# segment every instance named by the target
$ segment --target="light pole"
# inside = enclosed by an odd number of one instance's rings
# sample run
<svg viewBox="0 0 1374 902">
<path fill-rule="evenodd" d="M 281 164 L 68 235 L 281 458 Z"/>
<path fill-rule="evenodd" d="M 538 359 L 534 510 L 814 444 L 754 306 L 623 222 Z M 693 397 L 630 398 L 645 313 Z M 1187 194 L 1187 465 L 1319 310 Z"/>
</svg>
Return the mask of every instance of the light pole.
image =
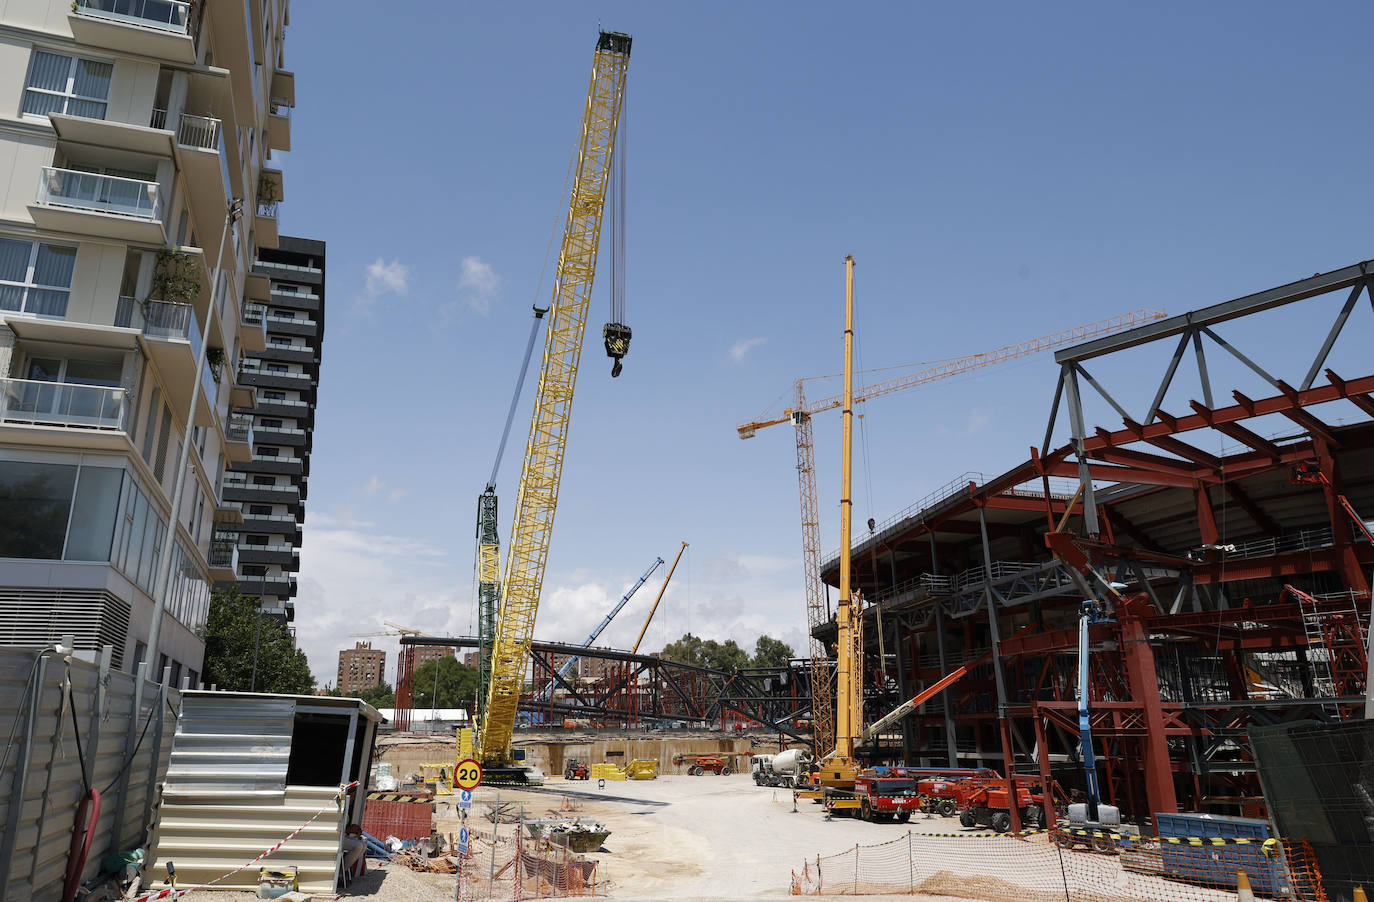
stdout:
<svg viewBox="0 0 1374 902">
<path fill-rule="evenodd" d="M 211 284 L 210 299 L 202 329 L 198 355 L 192 381 L 190 402 L 171 503 L 171 513 L 163 543 L 157 576 L 154 585 L 154 609 L 148 635 L 146 655 L 150 665 L 156 666 L 162 621 L 169 592 L 173 553 L 190 450 L 192 444 L 196 408 L 200 396 L 201 377 L 207 356 L 212 316 L 221 275 L 225 240 L 233 225 L 242 215 L 243 199 L 234 198 L 229 203 L 219 244 L 216 263 Z"/>
</svg>

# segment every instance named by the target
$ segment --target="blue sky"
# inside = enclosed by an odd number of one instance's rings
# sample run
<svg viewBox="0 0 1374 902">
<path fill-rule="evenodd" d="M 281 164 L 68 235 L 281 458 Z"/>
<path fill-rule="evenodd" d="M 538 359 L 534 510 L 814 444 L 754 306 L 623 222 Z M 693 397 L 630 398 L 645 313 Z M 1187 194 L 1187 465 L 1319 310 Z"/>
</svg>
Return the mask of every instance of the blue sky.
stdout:
<svg viewBox="0 0 1374 902">
<path fill-rule="evenodd" d="M 803 647 L 804 615 L 792 433 L 780 426 L 741 443 L 733 426 L 764 411 L 800 377 L 840 371 L 844 254 L 856 255 L 860 363 L 878 367 L 970 354 L 1146 306 L 1180 312 L 1368 258 L 1369 57 L 1348 35 L 1362 5 L 1198 4 L 981 4 L 648 3 L 391 4 L 295 2 L 285 58 L 298 77 L 292 153 L 287 155 L 282 231 L 329 242 L 328 315 L 296 625 L 318 678 L 333 681 L 336 650 L 387 619 L 437 633 L 471 632 L 474 505 L 490 466 L 534 301 L 547 304 L 552 277 L 536 288 L 582 110 L 598 24 L 634 35 L 628 94 L 628 306 L 635 337 L 622 377 L 612 382 L 597 332 L 608 316 L 605 283 L 595 292 L 537 637 L 579 642 L 652 559 L 692 543 L 644 644 L 654 649 L 685 631 L 749 644 L 764 631 Z M 1020 461 L 1043 432 L 1057 371 L 1045 355 L 867 404 L 856 471 L 856 517 L 883 519 L 967 470 L 996 473 Z M 839 416 L 817 419 L 825 548 L 838 546 Z M 1243 330 L 1247 350 L 1278 365 L 1298 335 L 1325 328 L 1292 311 Z M 499 482 L 506 514 L 512 508 L 529 413 L 527 391 Z M 631 644 L 659 584 L 656 577 L 601 640 Z M 1097 367 L 1147 399 L 1162 364 L 1111 363 Z"/>
</svg>

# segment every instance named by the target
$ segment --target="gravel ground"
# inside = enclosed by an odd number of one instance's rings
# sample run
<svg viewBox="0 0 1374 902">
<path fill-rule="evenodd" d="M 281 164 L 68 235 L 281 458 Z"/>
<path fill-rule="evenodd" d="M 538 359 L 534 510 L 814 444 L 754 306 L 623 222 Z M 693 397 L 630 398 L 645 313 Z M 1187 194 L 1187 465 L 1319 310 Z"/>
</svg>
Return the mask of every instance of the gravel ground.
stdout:
<svg viewBox="0 0 1374 902">
<path fill-rule="evenodd" d="M 454 898 L 454 878 L 448 875 L 415 873 L 401 866 L 369 859 L 368 872 L 340 894 L 341 899 L 359 898 L 403 902 L 445 902 Z M 189 895 L 190 902 L 250 902 L 257 899 L 256 893 L 243 891 L 206 891 L 196 890 Z"/>
<path fill-rule="evenodd" d="M 756 787 L 748 775 L 736 774 L 728 777 L 664 775 L 653 781 L 608 782 L 604 790 L 597 790 L 595 781 L 566 781 L 553 777 L 542 791 L 482 788 L 474 794 L 474 818 L 496 800 L 524 805 L 528 816 L 558 815 L 562 796 L 583 804 L 583 810 L 563 815 L 597 818 L 613 832 L 601 851 L 588 856 L 598 860 L 598 888 L 613 899 L 788 899 L 792 872 L 806 859 L 905 835 L 908 829 L 917 832 L 963 832 L 956 819 L 917 815 L 906 825 L 870 823 L 844 817 L 827 821 L 820 806 L 808 800 L 799 801 L 794 814 L 791 790 Z M 461 822 L 442 806 L 435 826 L 442 832 L 456 832 Z M 502 824 L 501 836 L 515 827 Z"/>
</svg>

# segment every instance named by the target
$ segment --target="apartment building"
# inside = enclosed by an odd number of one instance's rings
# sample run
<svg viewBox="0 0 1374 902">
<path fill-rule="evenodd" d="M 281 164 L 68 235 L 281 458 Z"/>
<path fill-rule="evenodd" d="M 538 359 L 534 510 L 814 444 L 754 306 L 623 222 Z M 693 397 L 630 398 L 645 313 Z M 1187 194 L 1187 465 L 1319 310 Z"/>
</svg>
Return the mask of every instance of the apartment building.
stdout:
<svg viewBox="0 0 1374 902">
<path fill-rule="evenodd" d="M 385 661 L 385 650 L 372 649 L 370 642 L 356 642 L 354 649 L 341 649 L 339 655 L 336 688 L 345 694 L 358 692 L 375 687 L 383 681 Z"/>
<path fill-rule="evenodd" d="M 270 163 L 273 152 L 289 150 L 295 76 L 284 68 L 285 0 L 13 0 L 0 8 L 0 285 L 0 643 L 37 645 L 71 634 L 82 651 L 112 645 L 114 666 L 131 671 L 144 657 L 181 448 L 190 443 L 188 468 L 173 539 L 173 561 L 156 667 L 171 667 L 174 678 L 199 678 L 211 584 L 235 576 L 237 554 L 212 559 L 208 552 L 219 521 L 241 522 L 243 511 L 224 502 L 221 486 L 227 468 L 253 459 L 253 421 L 235 411 L 255 409 L 257 391 L 239 361 L 267 347 L 268 279 L 253 279 L 252 261 L 279 244 L 275 207 L 284 195 L 283 173 Z M 242 199 L 242 217 L 225 227 L 231 199 Z M 206 365 L 196 370 L 207 323 Z"/>
<path fill-rule="evenodd" d="M 237 555 L 237 581 L 241 592 L 261 596 L 263 611 L 288 623 L 294 620 L 296 582 L 309 477 L 322 337 L 324 328 L 325 242 L 281 235 L 276 248 L 260 248 L 249 279 L 251 295 L 266 292 L 266 346 L 246 352 L 239 372 L 243 382 L 256 390 L 256 407 L 243 415 L 251 418 L 252 458 L 231 463 L 224 484 L 224 501 L 240 506 L 244 522 L 220 525 L 211 554 L 226 561 Z"/>
</svg>

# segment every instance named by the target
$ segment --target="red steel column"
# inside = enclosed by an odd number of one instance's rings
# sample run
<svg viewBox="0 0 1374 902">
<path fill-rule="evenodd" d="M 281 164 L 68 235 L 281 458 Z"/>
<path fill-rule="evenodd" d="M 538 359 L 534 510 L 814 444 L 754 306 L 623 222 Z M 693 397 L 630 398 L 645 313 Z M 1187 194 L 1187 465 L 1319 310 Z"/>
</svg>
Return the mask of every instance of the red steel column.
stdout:
<svg viewBox="0 0 1374 902">
<path fill-rule="evenodd" d="M 1162 708 L 1153 651 L 1148 640 L 1148 634 L 1142 622 L 1133 612 L 1134 605 L 1129 603 L 1118 606 L 1122 640 L 1121 652 L 1134 698 L 1142 706 L 1147 734 L 1142 741 L 1146 790 L 1151 812 L 1175 813 L 1178 809 L 1168 746 L 1164 730 Z"/>
<path fill-rule="evenodd" d="M 1328 442 L 1313 434 L 1313 445 L 1317 454 L 1320 470 L 1326 479 L 1321 485 L 1325 499 L 1335 547 L 1339 554 L 1338 568 L 1346 587 L 1356 592 L 1368 594 L 1370 586 L 1361 566 L 1353 544 L 1353 535 L 1348 515 L 1338 499 L 1343 492 L 1343 484 Z"/>
</svg>

